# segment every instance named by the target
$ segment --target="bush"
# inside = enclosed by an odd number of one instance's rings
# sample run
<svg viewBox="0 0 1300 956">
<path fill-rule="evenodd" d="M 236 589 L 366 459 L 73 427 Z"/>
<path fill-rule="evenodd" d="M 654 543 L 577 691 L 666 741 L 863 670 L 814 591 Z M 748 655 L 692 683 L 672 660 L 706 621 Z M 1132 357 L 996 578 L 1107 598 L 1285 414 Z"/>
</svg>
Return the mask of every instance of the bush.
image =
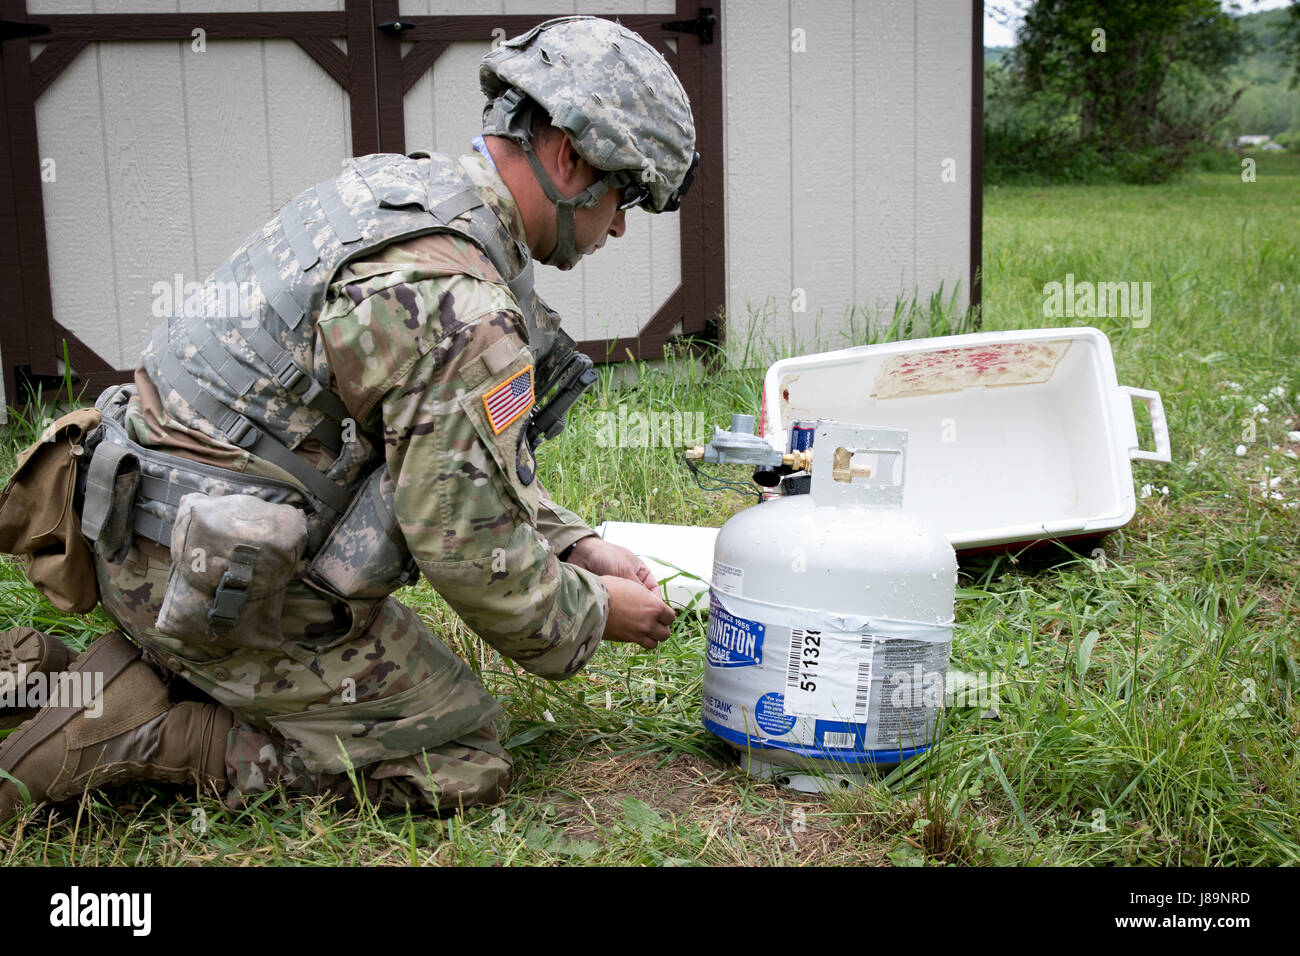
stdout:
<svg viewBox="0 0 1300 956">
<path fill-rule="evenodd" d="M 986 128 L 984 146 L 984 177 L 987 184 L 1023 184 L 1102 183 L 1116 179 L 1118 175 L 1096 144 L 1079 142 L 1065 135 L 1045 130 L 1029 131 L 1015 127 Z"/>
<path fill-rule="evenodd" d="M 1184 168 L 1192 172 L 1240 173 L 1242 157 L 1234 150 L 1226 148 L 1210 148 L 1193 153 L 1184 164 Z"/>
<path fill-rule="evenodd" d="M 1290 151 L 1300 151 L 1300 129 L 1292 129 L 1276 135 L 1272 139 Z"/>
</svg>

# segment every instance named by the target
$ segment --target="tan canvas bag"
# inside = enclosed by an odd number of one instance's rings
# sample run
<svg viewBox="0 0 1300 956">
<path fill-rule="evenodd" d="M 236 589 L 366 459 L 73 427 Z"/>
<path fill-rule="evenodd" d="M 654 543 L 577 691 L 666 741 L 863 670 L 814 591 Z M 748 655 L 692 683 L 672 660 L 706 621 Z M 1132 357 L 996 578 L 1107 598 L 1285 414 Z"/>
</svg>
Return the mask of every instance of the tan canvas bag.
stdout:
<svg viewBox="0 0 1300 956">
<path fill-rule="evenodd" d="M 0 551 L 28 557 L 27 576 L 34 586 L 43 592 L 54 606 L 63 612 L 84 613 L 94 608 L 99 600 L 92 550 L 81 533 L 80 520 L 74 506 L 79 458 L 84 454 L 84 437 L 98 426 L 102 417 L 99 409 L 85 408 L 64 415 L 46 429 L 41 439 L 20 452 L 15 472 L 0 495 Z"/>
</svg>

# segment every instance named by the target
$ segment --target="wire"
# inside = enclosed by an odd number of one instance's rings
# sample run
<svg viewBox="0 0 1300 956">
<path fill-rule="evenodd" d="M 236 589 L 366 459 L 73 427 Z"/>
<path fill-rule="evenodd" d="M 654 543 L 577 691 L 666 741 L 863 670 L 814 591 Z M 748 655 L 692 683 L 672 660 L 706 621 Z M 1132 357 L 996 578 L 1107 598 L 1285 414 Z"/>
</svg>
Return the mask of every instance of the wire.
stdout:
<svg viewBox="0 0 1300 956">
<path fill-rule="evenodd" d="M 754 494 L 760 504 L 763 500 L 763 489 L 753 482 L 744 482 L 728 480 L 705 472 L 691 459 L 682 458 L 700 488 L 705 491 L 712 491 L 731 490 L 745 495 Z M 704 480 L 711 481 L 713 485 L 705 485 Z"/>
</svg>

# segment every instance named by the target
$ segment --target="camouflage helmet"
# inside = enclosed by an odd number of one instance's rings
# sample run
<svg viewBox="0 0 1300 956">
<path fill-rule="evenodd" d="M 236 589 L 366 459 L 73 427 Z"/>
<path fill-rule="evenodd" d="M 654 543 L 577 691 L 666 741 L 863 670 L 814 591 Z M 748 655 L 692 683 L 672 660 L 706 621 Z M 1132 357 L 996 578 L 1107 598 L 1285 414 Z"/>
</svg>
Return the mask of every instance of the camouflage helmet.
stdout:
<svg viewBox="0 0 1300 956">
<path fill-rule="evenodd" d="M 543 189 L 557 206 L 562 234 L 572 226 L 572 207 L 595 204 L 611 184 L 635 182 L 642 186 L 646 209 L 655 213 L 676 210 L 692 179 L 699 155 L 694 152 L 695 135 L 690 104 L 682 85 L 664 57 L 639 35 L 610 20 L 587 16 L 570 16 L 549 20 L 502 44 L 481 59 L 480 85 L 488 100 L 484 113 L 484 134 L 509 137 L 523 148 Z M 625 175 L 610 182 L 598 183 L 570 202 L 560 196 L 534 156 L 530 142 L 530 100 L 550 114 L 552 124 L 568 134 L 579 154 L 595 168 Z"/>
</svg>

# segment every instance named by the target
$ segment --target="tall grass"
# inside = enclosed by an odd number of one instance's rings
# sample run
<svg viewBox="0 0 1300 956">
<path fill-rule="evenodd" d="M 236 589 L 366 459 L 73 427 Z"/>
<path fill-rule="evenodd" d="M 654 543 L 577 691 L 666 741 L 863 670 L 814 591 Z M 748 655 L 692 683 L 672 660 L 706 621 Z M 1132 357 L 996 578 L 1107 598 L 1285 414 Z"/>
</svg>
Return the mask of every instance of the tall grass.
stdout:
<svg viewBox="0 0 1300 956">
<path fill-rule="evenodd" d="M 1260 864 L 1300 863 L 1297 596 L 1300 533 L 1296 459 L 1300 378 L 1300 160 L 1277 156 L 1259 163 L 1256 183 L 1222 171 L 1196 172 L 1172 187 L 1000 187 L 985 194 L 984 329 L 1096 324 L 1110 337 L 1121 382 L 1160 390 L 1169 413 L 1174 463 L 1135 463 L 1135 483 L 1154 486 L 1130 526 L 1106 540 L 1103 553 L 1004 554 L 963 563 L 952 667 L 1001 675 L 996 717 L 976 708 L 952 708 L 936 748 L 863 789 L 824 797 L 802 795 L 745 777 L 698 722 L 705 623 L 684 613 L 658 653 L 604 645 L 581 675 L 557 685 L 531 679 L 498 657 L 424 585 L 402 592 L 502 701 L 519 780 L 503 805 L 450 820 L 347 812 L 275 793 L 237 813 L 209 795 L 143 786 L 29 816 L 0 831 L 0 854 L 10 863 L 673 863 Z M 730 366 L 717 351 L 671 351 L 663 364 L 636 363 L 631 375 L 606 368 L 560 438 L 541 451 L 541 476 L 554 496 L 590 521 L 625 520 L 717 525 L 749 502 L 738 495 L 698 490 L 672 448 L 597 446 L 602 417 L 616 410 L 700 412 L 713 424 L 757 408 L 763 367 L 776 356 L 772 303 L 732 304 L 753 319 L 747 337 L 729 342 Z M 1043 286 L 1070 273 L 1079 280 L 1152 282 L 1152 324 L 1140 330 L 1121 319 L 1069 320 L 1043 316 Z M 950 291 L 937 300 L 907 301 L 872 325 L 859 319 L 816 345 L 827 347 L 962 327 Z M 0 566 L 0 626 L 36 622 L 77 644 L 109 623 L 58 616 L 6 565 Z"/>
</svg>

